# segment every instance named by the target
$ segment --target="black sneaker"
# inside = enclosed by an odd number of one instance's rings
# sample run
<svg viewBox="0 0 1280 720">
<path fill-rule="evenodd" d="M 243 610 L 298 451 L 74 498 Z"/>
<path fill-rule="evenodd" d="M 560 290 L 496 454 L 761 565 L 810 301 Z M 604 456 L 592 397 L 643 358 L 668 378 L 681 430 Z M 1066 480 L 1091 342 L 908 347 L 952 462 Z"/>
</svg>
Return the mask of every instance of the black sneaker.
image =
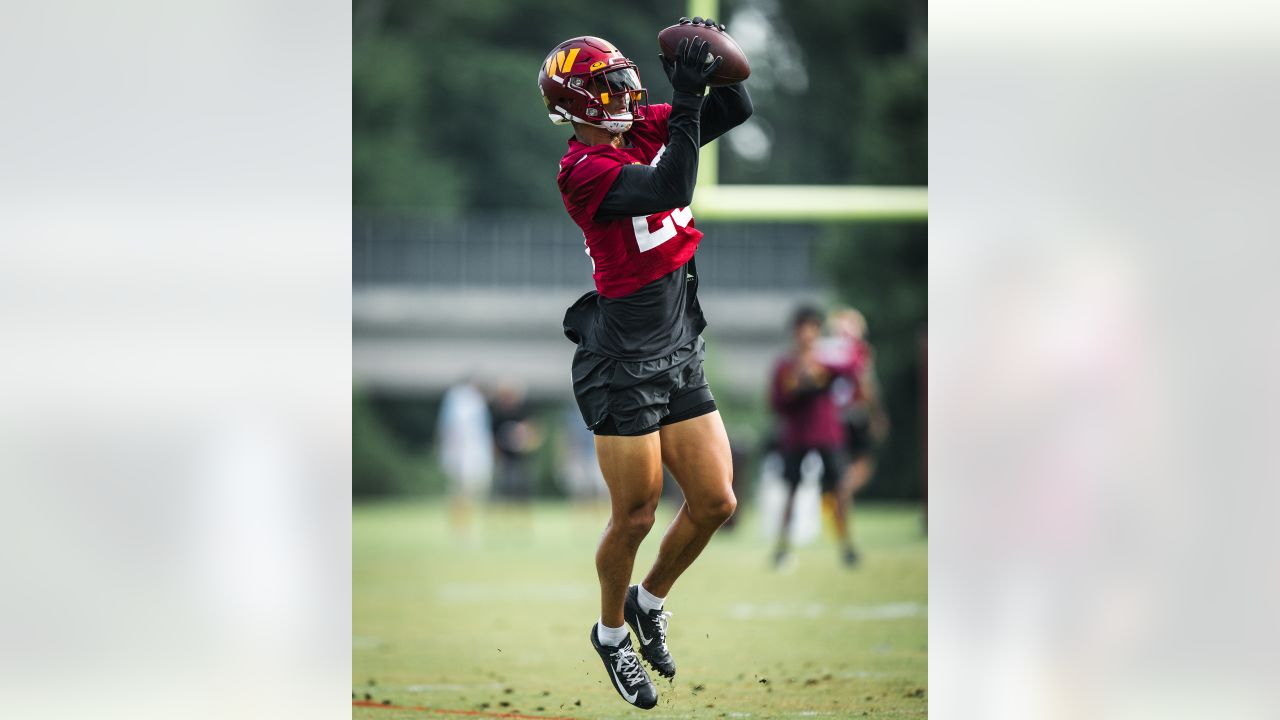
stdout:
<svg viewBox="0 0 1280 720">
<path fill-rule="evenodd" d="M 859 555 L 851 545 L 843 549 L 842 558 L 843 563 L 848 567 L 855 567 L 859 561 Z"/>
<path fill-rule="evenodd" d="M 618 646 L 606 646 L 599 643 L 595 626 L 593 624 L 590 635 L 591 643 L 604 663 L 613 685 L 623 699 L 634 706 L 644 709 L 653 708 L 657 703 L 657 691 L 634 651 L 629 636 Z"/>
<path fill-rule="evenodd" d="M 667 623 L 671 613 L 659 610 L 645 611 L 638 602 L 638 586 L 632 585 L 627 592 L 624 607 L 624 618 L 638 637 L 641 654 L 660 675 L 669 679 L 674 677 L 676 670 L 675 664 L 667 649 L 666 642 Z"/>
<path fill-rule="evenodd" d="M 772 565 L 774 570 L 779 573 L 790 573 L 795 569 L 796 563 L 795 557 L 789 550 L 783 549 L 778 549 L 773 556 Z"/>
</svg>

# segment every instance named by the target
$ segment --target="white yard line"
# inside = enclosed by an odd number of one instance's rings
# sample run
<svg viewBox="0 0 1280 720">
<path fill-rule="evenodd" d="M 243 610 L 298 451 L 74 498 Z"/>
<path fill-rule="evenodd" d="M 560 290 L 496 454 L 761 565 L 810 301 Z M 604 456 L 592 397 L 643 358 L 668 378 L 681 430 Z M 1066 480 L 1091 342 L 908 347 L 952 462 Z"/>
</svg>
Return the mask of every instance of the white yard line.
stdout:
<svg viewBox="0 0 1280 720">
<path fill-rule="evenodd" d="M 445 583 L 437 586 L 437 597 L 440 602 L 454 604 L 485 602 L 534 601 L 552 601 L 556 602 L 575 601 L 593 596 L 597 591 L 593 586 L 583 583 L 528 583 L 518 584 L 496 583 Z"/>
<path fill-rule="evenodd" d="M 927 617 L 927 605 L 916 602 L 905 601 L 872 605 L 831 605 L 819 602 L 801 603 L 737 603 L 728 607 L 727 611 L 730 617 L 737 620 L 806 619 L 824 618 L 853 621 L 875 621 Z"/>
</svg>

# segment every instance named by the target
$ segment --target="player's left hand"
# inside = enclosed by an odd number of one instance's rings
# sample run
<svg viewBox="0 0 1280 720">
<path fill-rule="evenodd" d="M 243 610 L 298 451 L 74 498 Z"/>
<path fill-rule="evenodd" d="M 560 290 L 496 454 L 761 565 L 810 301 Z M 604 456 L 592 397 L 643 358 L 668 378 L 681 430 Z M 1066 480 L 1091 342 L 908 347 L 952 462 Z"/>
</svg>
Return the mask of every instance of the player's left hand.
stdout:
<svg viewBox="0 0 1280 720">
<path fill-rule="evenodd" d="M 661 56 L 663 65 L 673 89 L 700 96 L 704 94 L 709 79 L 725 60 L 722 56 L 716 56 L 708 61 L 703 59 L 709 54 L 705 51 L 709 42 L 695 35 L 691 43 L 688 38 L 681 39 L 676 49 L 676 57 L 674 62 L 666 60 L 665 56 Z"/>
<path fill-rule="evenodd" d="M 680 17 L 676 24 L 681 25 L 693 25 L 702 26 L 723 31 L 726 29 L 725 25 L 717 22 L 711 18 L 703 18 L 695 16 L 691 21 L 688 17 Z M 659 58 L 668 77 L 671 78 L 673 73 L 674 66 L 664 55 L 660 53 Z"/>
</svg>

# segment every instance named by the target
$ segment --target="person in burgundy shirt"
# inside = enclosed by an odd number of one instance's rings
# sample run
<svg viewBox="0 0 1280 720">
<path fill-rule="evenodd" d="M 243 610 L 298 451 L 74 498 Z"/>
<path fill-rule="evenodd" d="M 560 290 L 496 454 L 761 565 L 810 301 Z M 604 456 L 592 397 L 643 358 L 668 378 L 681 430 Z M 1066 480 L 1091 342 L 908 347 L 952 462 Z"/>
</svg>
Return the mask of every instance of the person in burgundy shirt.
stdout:
<svg viewBox="0 0 1280 720">
<path fill-rule="evenodd" d="M 549 53 L 539 73 L 539 85 L 551 121 L 574 128 L 556 178 L 566 210 L 582 231 L 596 286 L 566 310 L 564 334 L 577 345 L 571 370 L 575 396 L 585 424 L 596 435 L 596 454 L 610 494 L 611 514 L 595 556 L 601 592 L 601 614 L 589 637 L 621 698 L 637 707 L 652 708 L 658 693 L 632 648 L 626 625 L 636 632 L 641 656 L 664 677 L 674 677 L 676 666 L 666 646 L 667 617 L 662 604 L 674 584 L 736 508 L 729 441 L 703 371 L 705 321 L 697 297 L 698 280 L 694 257 L 702 237 L 689 208 L 696 178 L 699 148 L 747 119 L 752 105 L 742 84 L 707 89 L 708 81 L 724 59 L 711 56 L 702 37 L 681 41 L 673 59 L 662 58 L 673 91 L 671 104 L 649 104 L 634 63 L 604 39 L 587 36 L 564 41 Z M 654 564 L 640 584 L 630 585 L 636 550 L 653 525 L 662 490 L 664 463 L 679 484 L 686 499 L 662 540 Z M 711 19 L 680 20 L 714 33 L 724 29 Z"/>
<path fill-rule="evenodd" d="M 851 564 L 856 557 L 848 535 L 843 505 L 836 491 L 840 470 L 839 452 L 845 440 L 841 414 L 832 392 L 833 384 L 848 372 L 847 364 L 820 352 L 819 345 L 824 319 L 823 312 L 813 306 L 803 306 L 794 313 L 792 321 L 793 349 L 774 366 L 769 400 L 780 421 L 779 447 L 783 461 L 783 476 L 788 488 L 778 543 L 774 558 L 775 567 L 782 567 L 790 558 L 789 534 L 796 490 L 800 482 L 802 462 L 813 451 L 819 455 L 822 465 L 821 485 L 824 505 L 833 511 L 845 562 Z"/>
</svg>

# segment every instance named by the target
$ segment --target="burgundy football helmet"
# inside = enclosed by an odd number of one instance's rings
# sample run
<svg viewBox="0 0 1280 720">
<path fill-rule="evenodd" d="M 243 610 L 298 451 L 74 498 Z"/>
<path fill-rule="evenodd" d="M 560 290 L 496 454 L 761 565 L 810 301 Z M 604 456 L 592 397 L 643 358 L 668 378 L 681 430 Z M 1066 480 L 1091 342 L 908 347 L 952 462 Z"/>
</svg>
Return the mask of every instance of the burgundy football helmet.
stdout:
<svg viewBox="0 0 1280 720">
<path fill-rule="evenodd" d="M 644 120 L 643 110 L 647 105 L 647 90 L 641 86 L 637 67 L 608 41 L 592 36 L 583 36 L 564 41 L 551 51 L 540 68 L 538 81 L 551 121 L 555 124 L 575 122 L 596 126 L 615 134 L 629 131 L 634 120 Z M 612 102 L 615 106 L 612 113 L 608 109 Z M 619 98 L 622 104 L 620 110 L 616 105 Z"/>
</svg>

